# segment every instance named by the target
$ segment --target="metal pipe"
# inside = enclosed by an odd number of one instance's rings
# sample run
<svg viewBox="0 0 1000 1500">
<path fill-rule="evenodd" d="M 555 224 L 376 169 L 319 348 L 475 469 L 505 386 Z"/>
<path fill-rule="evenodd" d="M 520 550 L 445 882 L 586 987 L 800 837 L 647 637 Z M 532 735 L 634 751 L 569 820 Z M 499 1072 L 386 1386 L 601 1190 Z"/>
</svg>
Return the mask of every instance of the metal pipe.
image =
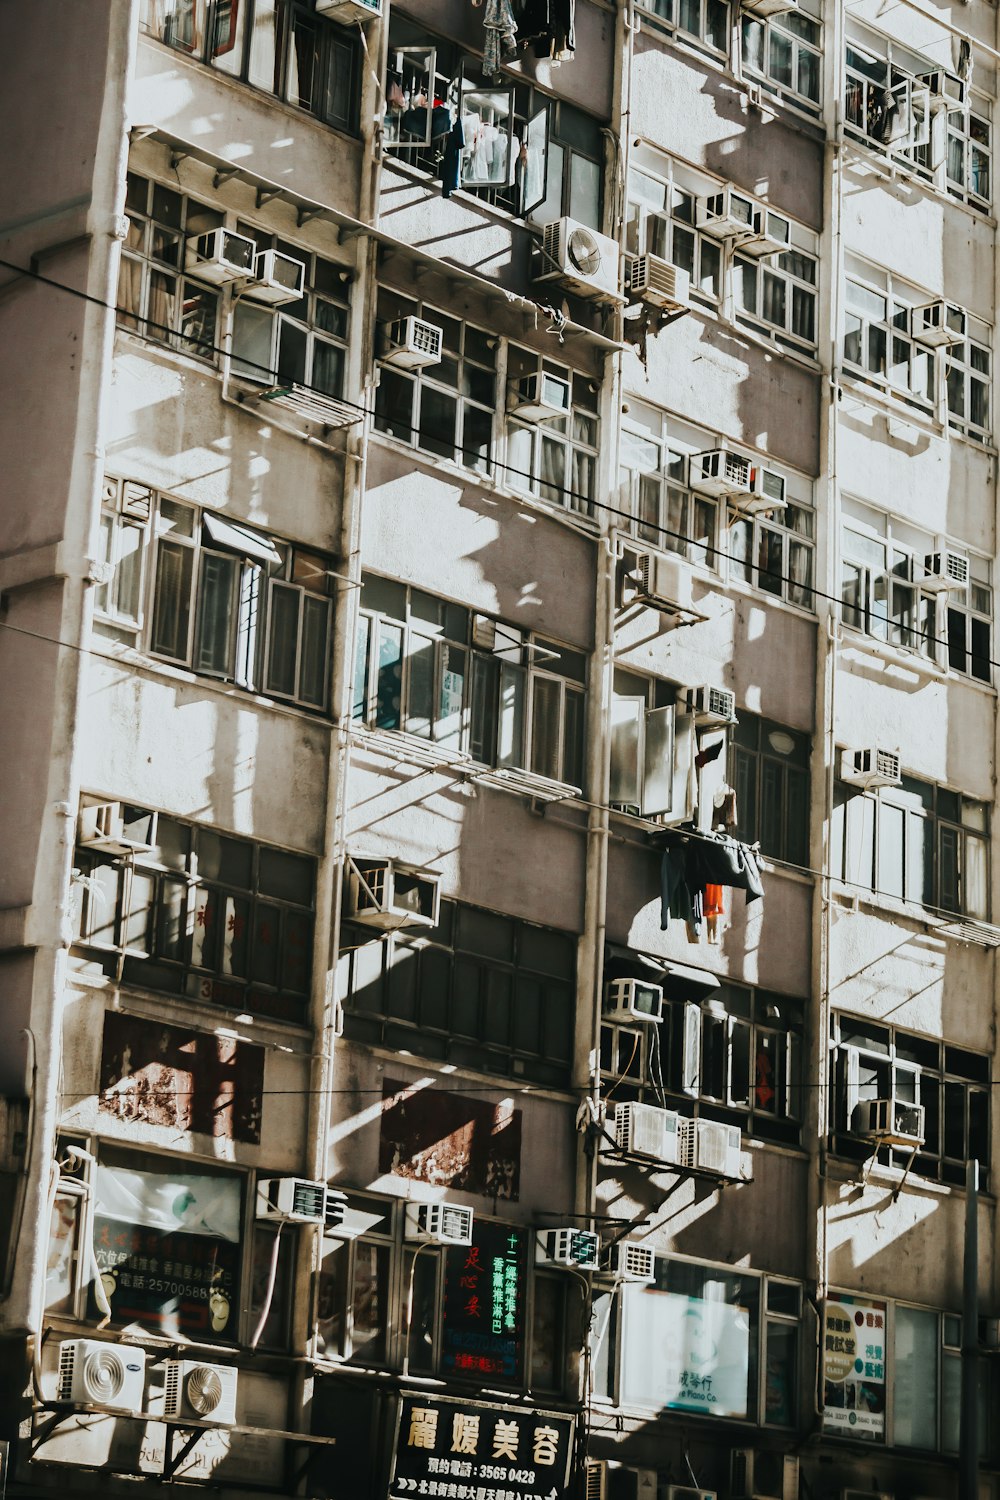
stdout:
<svg viewBox="0 0 1000 1500">
<path fill-rule="evenodd" d="M 977 1500 L 979 1440 L 978 1425 L 978 1384 L 979 1362 L 978 1331 L 978 1207 L 979 1163 L 974 1159 L 967 1162 L 961 1365 L 961 1394 L 959 1460 L 959 1500 Z"/>
</svg>

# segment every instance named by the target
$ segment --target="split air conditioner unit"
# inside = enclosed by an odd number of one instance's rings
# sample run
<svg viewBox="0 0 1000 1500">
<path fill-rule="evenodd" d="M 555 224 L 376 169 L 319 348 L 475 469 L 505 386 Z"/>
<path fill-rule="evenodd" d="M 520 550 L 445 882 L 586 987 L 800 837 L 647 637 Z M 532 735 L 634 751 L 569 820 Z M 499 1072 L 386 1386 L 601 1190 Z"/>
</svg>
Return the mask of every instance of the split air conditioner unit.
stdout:
<svg viewBox="0 0 1000 1500">
<path fill-rule="evenodd" d="M 382 13 L 382 0 L 316 0 L 316 13 L 327 17 L 342 24 L 349 24 L 377 19 Z"/>
<path fill-rule="evenodd" d="M 686 709 L 701 724 L 729 725 L 737 723 L 735 696 L 733 691 L 714 685 L 703 685 L 686 690 Z"/>
<path fill-rule="evenodd" d="M 569 290 L 588 298 L 607 298 L 619 300 L 619 247 L 616 241 L 568 217 L 564 217 L 544 226 L 541 254 L 541 268 L 536 278 L 539 282 L 556 281 Z"/>
<path fill-rule="evenodd" d="M 439 920 L 440 887 L 439 878 L 426 872 L 399 865 L 393 860 L 354 858 L 349 860 L 346 916 L 351 921 L 388 931 L 404 928 L 434 928 Z"/>
<path fill-rule="evenodd" d="M 667 614 L 685 613 L 693 611 L 692 583 L 690 570 L 685 561 L 674 555 L 659 553 L 645 553 L 640 556 L 638 565 L 637 594 L 641 601 Z"/>
<path fill-rule="evenodd" d="M 605 986 L 603 1011 L 605 1019 L 627 1023 L 636 1021 L 657 1022 L 661 1020 L 663 1008 L 663 989 L 659 985 L 635 978 L 619 978 L 607 982 Z"/>
<path fill-rule="evenodd" d="M 535 1261 L 539 1264 L 549 1264 L 591 1270 L 596 1269 L 599 1263 L 600 1241 L 596 1233 L 570 1226 L 539 1230 L 536 1234 Z"/>
<path fill-rule="evenodd" d="M 81 847 L 108 854 L 120 856 L 150 852 L 155 816 L 153 812 L 118 802 L 105 802 L 81 806 L 78 821 L 77 841 Z"/>
<path fill-rule="evenodd" d="M 611 1268 L 616 1278 L 624 1283 L 650 1285 L 655 1282 L 655 1252 L 651 1247 L 626 1240 L 618 1242 L 611 1247 L 609 1259 Z"/>
<path fill-rule="evenodd" d="M 753 236 L 756 207 L 752 200 L 740 194 L 730 187 L 698 200 L 696 214 L 697 227 L 714 238 L 743 240 Z"/>
<path fill-rule="evenodd" d="M 753 211 L 753 237 L 741 241 L 738 246 L 739 252 L 756 258 L 791 249 L 791 220 L 765 207 Z"/>
<path fill-rule="evenodd" d="M 705 1119 L 681 1121 L 680 1156 L 681 1164 L 693 1169 L 734 1180 L 741 1178 L 741 1136 L 739 1126 Z"/>
<path fill-rule="evenodd" d="M 325 1226 L 327 1207 L 327 1184 L 294 1177 L 263 1179 L 257 1185 L 256 1218 L 281 1223 Z"/>
<path fill-rule="evenodd" d="M 185 248 L 185 269 L 191 276 L 216 286 L 253 277 L 257 247 L 254 240 L 222 227 L 188 239 Z"/>
<path fill-rule="evenodd" d="M 732 1450 L 730 1500 L 799 1500 L 799 1459 L 796 1455 L 746 1448 Z"/>
<path fill-rule="evenodd" d="M 854 1107 L 851 1123 L 852 1133 L 876 1139 L 880 1144 L 908 1148 L 919 1148 L 925 1141 L 924 1106 L 901 1104 L 890 1099 L 862 1100 Z"/>
<path fill-rule="evenodd" d="M 571 405 L 571 390 L 569 381 L 545 371 L 538 371 L 521 379 L 516 385 L 508 414 L 523 421 L 536 422 L 558 419 L 564 417 L 569 413 Z"/>
<path fill-rule="evenodd" d="M 385 352 L 381 355 L 383 363 L 404 369 L 418 369 L 441 362 L 443 343 L 443 330 L 437 325 L 412 315 L 397 320 L 387 327 Z"/>
<path fill-rule="evenodd" d="M 966 596 L 970 580 L 970 559 L 968 554 L 957 551 L 940 542 L 936 551 L 925 556 L 923 561 L 924 575 L 915 580 L 924 592 L 948 592 L 951 597 Z"/>
<path fill-rule="evenodd" d="M 615 1143 L 625 1155 L 643 1158 L 664 1165 L 676 1165 L 680 1159 L 680 1138 L 682 1123 L 677 1113 L 657 1106 L 634 1102 L 616 1104 L 613 1126 Z"/>
<path fill-rule="evenodd" d="M 967 317 L 963 309 L 942 299 L 937 299 L 931 302 L 910 308 L 910 333 L 915 341 L 929 347 L 942 347 L 961 343 L 966 339 Z"/>
<path fill-rule="evenodd" d="M 653 254 L 625 256 L 625 289 L 631 301 L 638 301 L 668 312 L 682 312 L 690 309 L 690 277 L 688 272 Z"/>
<path fill-rule="evenodd" d="M 759 492 L 761 470 L 755 461 L 747 455 L 726 449 L 705 451 L 691 456 L 688 463 L 688 480 L 692 490 L 715 497 L 728 498 L 753 495 Z"/>
<path fill-rule="evenodd" d="M 303 295 L 305 279 L 305 266 L 303 262 L 272 249 L 260 252 L 256 256 L 254 266 L 254 279 L 244 288 L 244 295 L 254 300 L 277 306 L 299 300 Z"/>
<path fill-rule="evenodd" d="M 112 1412 L 137 1413 L 143 1410 L 146 1351 L 135 1346 L 85 1339 L 65 1341 L 59 1349 L 58 1400 L 99 1407 Z"/>
<path fill-rule="evenodd" d="M 471 1245 L 474 1217 L 472 1208 L 448 1203 L 428 1203 L 422 1204 L 408 1203 L 405 1210 L 404 1237 L 407 1241 L 448 1245 Z"/>
<path fill-rule="evenodd" d="M 236 1421 L 236 1398 L 239 1372 L 233 1367 L 211 1364 L 189 1359 L 173 1359 L 166 1362 L 164 1376 L 164 1416 L 170 1418 L 193 1418 L 220 1426 L 233 1426 Z"/>
<path fill-rule="evenodd" d="M 874 746 L 860 749 L 845 750 L 842 757 L 841 778 L 845 783 L 862 787 L 867 790 L 898 786 L 902 783 L 900 751 Z"/>
</svg>

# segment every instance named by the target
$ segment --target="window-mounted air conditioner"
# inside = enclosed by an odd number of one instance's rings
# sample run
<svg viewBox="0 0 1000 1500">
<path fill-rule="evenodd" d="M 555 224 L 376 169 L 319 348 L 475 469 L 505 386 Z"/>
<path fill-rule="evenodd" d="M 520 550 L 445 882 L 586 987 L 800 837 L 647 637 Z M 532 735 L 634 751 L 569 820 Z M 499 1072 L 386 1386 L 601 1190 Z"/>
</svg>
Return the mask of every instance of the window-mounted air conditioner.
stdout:
<svg viewBox="0 0 1000 1500">
<path fill-rule="evenodd" d="M 100 1407 L 109 1411 L 136 1413 L 143 1410 L 146 1357 L 145 1350 L 129 1345 L 83 1339 L 65 1341 L 59 1349 L 58 1400 Z"/>
<path fill-rule="evenodd" d="M 732 1450 L 730 1500 L 799 1500 L 799 1459 L 797 1455 L 779 1453 L 761 1449 L 740 1448 Z"/>
<path fill-rule="evenodd" d="M 716 497 L 728 498 L 757 494 L 761 483 L 761 468 L 750 456 L 725 449 L 716 449 L 692 455 L 688 463 L 688 478 L 690 487 L 697 492 Z"/>
<path fill-rule="evenodd" d="M 343 24 L 349 24 L 366 21 L 380 17 L 382 13 L 382 0 L 316 0 L 316 13 Z"/>
<path fill-rule="evenodd" d="M 967 92 L 967 84 L 962 78 L 944 69 L 936 69 L 918 75 L 918 82 L 928 88 L 932 108 L 952 107 L 965 105 Z"/>
<path fill-rule="evenodd" d="M 405 1210 L 404 1237 L 407 1241 L 448 1245 L 470 1245 L 472 1241 L 474 1215 L 472 1209 L 464 1206 L 446 1203 L 408 1203 Z"/>
<path fill-rule="evenodd" d="M 845 783 L 869 789 L 900 786 L 901 782 L 901 760 L 899 751 L 875 746 L 867 748 L 845 750 L 842 757 L 841 778 Z"/>
<path fill-rule="evenodd" d="M 754 232 L 755 205 L 752 200 L 728 187 L 698 200 L 696 212 L 697 227 L 705 233 L 716 238 L 724 239 L 737 238 L 741 240 L 752 237 Z"/>
<path fill-rule="evenodd" d="M 657 1484 L 656 1471 L 652 1469 L 641 1469 L 624 1465 L 612 1460 L 586 1459 L 584 1466 L 584 1500 L 657 1500 Z"/>
<path fill-rule="evenodd" d="M 606 297 L 618 300 L 619 274 L 619 247 L 616 241 L 568 217 L 564 217 L 544 226 L 541 254 L 541 268 L 536 278 L 539 282 L 556 281 L 568 289 L 588 298 Z"/>
<path fill-rule="evenodd" d="M 931 302 L 910 308 L 910 333 L 915 341 L 930 347 L 941 347 L 962 343 L 966 337 L 967 317 L 963 309 L 942 299 L 937 299 Z"/>
<path fill-rule="evenodd" d="M 155 815 L 150 811 L 118 802 L 105 802 L 81 806 L 79 813 L 77 839 L 80 847 L 117 856 L 150 852 L 153 847 L 151 840 Z"/>
<path fill-rule="evenodd" d="M 170 1418 L 190 1417 L 222 1426 L 233 1426 L 236 1420 L 237 1369 L 188 1359 L 173 1359 L 166 1362 L 164 1373 L 164 1416 Z"/>
<path fill-rule="evenodd" d="M 568 380 L 544 371 L 538 371 L 523 378 L 516 383 L 509 414 L 527 422 L 537 422 L 562 418 L 569 413 L 571 405 L 571 388 Z"/>
<path fill-rule="evenodd" d="M 327 1199 L 327 1184 L 294 1177 L 282 1177 L 257 1181 L 256 1217 L 281 1223 L 322 1225 L 326 1224 Z"/>
<path fill-rule="evenodd" d="M 615 1144 L 625 1155 L 639 1157 L 667 1165 L 677 1164 L 680 1157 L 680 1140 L 681 1122 L 678 1113 L 657 1106 L 633 1102 L 616 1104 L 613 1126 Z"/>
<path fill-rule="evenodd" d="M 434 928 L 439 920 L 440 885 L 438 876 L 400 865 L 392 860 L 352 858 L 349 862 L 349 872 L 346 916 L 352 921 L 387 931 L 403 928 Z"/>
<path fill-rule="evenodd" d="M 611 1247 L 609 1258 L 610 1267 L 617 1280 L 632 1284 L 652 1285 L 655 1280 L 655 1252 L 651 1247 L 626 1240 L 618 1242 Z"/>
<path fill-rule="evenodd" d="M 444 333 L 441 327 L 412 315 L 397 320 L 387 327 L 385 337 L 385 351 L 382 355 L 383 363 L 406 369 L 418 369 L 441 362 Z"/>
<path fill-rule="evenodd" d="M 637 577 L 637 595 L 641 601 L 665 613 L 673 614 L 693 610 L 693 600 L 691 572 L 685 561 L 675 555 L 660 553 L 645 553 L 639 557 Z"/>
<path fill-rule="evenodd" d="M 923 1144 L 925 1137 L 923 1106 L 895 1102 L 891 1099 L 861 1100 L 855 1107 L 852 1114 L 851 1127 L 853 1133 L 876 1139 L 883 1145 L 917 1148 Z"/>
<path fill-rule="evenodd" d="M 940 542 L 935 552 L 925 555 L 923 562 L 923 575 L 915 580 L 924 592 L 948 592 L 951 597 L 965 596 L 970 582 L 970 560 L 969 555 L 950 548 Z"/>
<path fill-rule="evenodd" d="M 740 241 L 739 254 L 760 257 L 791 249 L 791 221 L 782 215 L 764 207 L 754 210 L 752 237 Z"/>
<path fill-rule="evenodd" d="M 212 231 L 187 239 L 185 250 L 185 270 L 199 280 L 215 285 L 220 285 L 239 280 L 245 280 L 254 276 L 257 247 L 253 240 L 220 226 Z"/>
<path fill-rule="evenodd" d="M 681 1121 L 679 1152 L 681 1164 L 690 1168 L 737 1181 L 741 1176 L 741 1135 L 739 1126 L 705 1119 Z"/>
<path fill-rule="evenodd" d="M 600 1245 L 599 1236 L 594 1232 L 573 1227 L 559 1227 L 536 1231 L 535 1261 L 539 1264 L 548 1264 L 585 1269 L 594 1269 L 599 1265 Z"/>
<path fill-rule="evenodd" d="M 697 1487 L 671 1484 L 662 1488 L 660 1492 L 660 1500 L 718 1500 L 718 1492 L 698 1489 Z"/>
<path fill-rule="evenodd" d="M 785 493 L 785 480 L 773 470 L 761 467 L 756 470 L 754 489 L 748 492 L 740 491 L 728 495 L 727 502 L 730 509 L 736 517 L 752 518 L 756 516 L 773 516 L 782 512 L 787 508 Z"/>
<path fill-rule="evenodd" d="M 627 255 L 625 259 L 625 289 L 631 301 L 638 301 L 668 312 L 679 312 L 690 310 L 690 277 L 688 272 L 653 254 Z"/>
<path fill-rule="evenodd" d="M 305 266 L 303 262 L 272 249 L 260 252 L 255 256 L 253 278 L 244 289 L 243 295 L 254 300 L 277 306 L 299 300 L 303 295 L 305 279 Z"/>
<path fill-rule="evenodd" d="M 687 689 L 685 697 L 687 711 L 694 716 L 700 724 L 734 724 L 738 722 L 736 713 L 735 692 L 715 685 L 702 685 Z"/>
<path fill-rule="evenodd" d="M 605 983 L 603 1012 L 606 1019 L 628 1023 L 633 1021 L 654 1022 L 661 1021 L 663 1009 L 663 990 L 661 986 L 637 978 L 618 978 Z"/>
</svg>

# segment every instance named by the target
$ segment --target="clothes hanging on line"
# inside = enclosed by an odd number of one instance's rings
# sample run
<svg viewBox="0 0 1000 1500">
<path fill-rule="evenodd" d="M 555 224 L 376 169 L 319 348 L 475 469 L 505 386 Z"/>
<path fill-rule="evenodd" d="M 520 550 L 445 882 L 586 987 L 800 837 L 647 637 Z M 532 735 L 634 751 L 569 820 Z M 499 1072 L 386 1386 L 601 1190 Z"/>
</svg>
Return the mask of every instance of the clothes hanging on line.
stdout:
<svg viewBox="0 0 1000 1500">
<path fill-rule="evenodd" d="M 764 893 L 760 874 L 762 863 L 757 845 L 748 846 L 724 833 L 692 833 L 679 842 L 665 847 L 661 863 L 661 930 L 667 930 L 671 917 L 689 920 L 696 933 L 700 934 L 702 918 L 708 913 L 706 889 L 725 887 L 745 890 L 747 905 L 762 898 Z M 713 893 L 712 905 L 717 904 Z"/>
<path fill-rule="evenodd" d="M 483 22 L 485 34 L 483 74 L 487 78 L 495 78 L 499 73 L 501 62 L 515 56 L 518 50 L 517 37 L 518 28 L 510 0 L 486 0 Z"/>
<path fill-rule="evenodd" d="M 441 168 L 442 196 L 449 197 L 458 187 L 460 182 L 462 153 L 465 145 L 465 137 L 462 117 L 457 117 L 445 141 L 443 160 Z"/>
</svg>

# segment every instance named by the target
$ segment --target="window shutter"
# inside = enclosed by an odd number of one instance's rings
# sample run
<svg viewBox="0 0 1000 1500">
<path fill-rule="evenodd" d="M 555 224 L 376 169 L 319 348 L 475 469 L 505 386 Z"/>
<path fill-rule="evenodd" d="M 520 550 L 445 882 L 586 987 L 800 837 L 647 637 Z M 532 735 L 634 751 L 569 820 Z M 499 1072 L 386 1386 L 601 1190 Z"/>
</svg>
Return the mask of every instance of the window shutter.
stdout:
<svg viewBox="0 0 1000 1500">
<path fill-rule="evenodd" d="M 670 810 L 672 819 L 679 822 L 691 817 L 694 809 L 694 758 L 696 747 L 695 725 L 693 715 L 679 713 L 675 715 L 674 734 L 673 779 Z"/>
<path fill-rule="evenodd" d="M 646 699 L 642 696 L 616 696 L 612 698 L 611 715 L 611 747 L 610 802 L 645 812 L 640 787 L 640 765 L 643 752 L 643 717 Z"/>
<path fill-rule="evenodd" d="M 850 1047 L 845 1050 L 844 1065 L 844 1075 L 846 1118 L 846 1126 L 850 1129 L 855 1107 L 859 1101 L 860 1095 L 859 1066 L 859 1057 L 856 1048 Z"/>
<path fill-rule="evenodd" d="M 671 812 L 673 797 L 674 762 L 673 755 L 675 710 L 672 704 L 664 707 L 647 711 L 645 715 L 645 728 L 643 748 L 643 773 L 641 807 L 643 816 L 651 817 Z"/>
<path fill-rule="evenodd" d="M 693 1002 L 685 1002 L 684 1009 L 682 1091 L 693 1097 L 698 1097 L 701 1085 L 701 1043 L 702 1013 L 699 1005 Z"/>
</svg>

